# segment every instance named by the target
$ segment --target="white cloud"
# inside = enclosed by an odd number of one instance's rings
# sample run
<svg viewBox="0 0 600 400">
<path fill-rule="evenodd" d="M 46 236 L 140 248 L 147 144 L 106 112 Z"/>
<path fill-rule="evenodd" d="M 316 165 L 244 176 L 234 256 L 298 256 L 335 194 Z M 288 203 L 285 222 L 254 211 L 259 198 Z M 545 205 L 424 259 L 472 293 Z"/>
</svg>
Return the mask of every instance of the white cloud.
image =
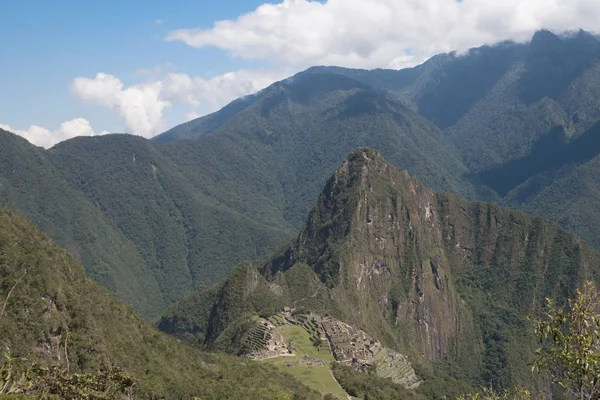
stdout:
<svg viewBox="0 0 600 400">
<path fill-rule="evenodd" d="M 23 137 L 33 144 L 41 147 L 49 148 L 62 141 L 78 136 L 95 136 L 96 134 L 93 130 L 88 120 L 83 118 L 75 118 L 75 119 L 62 123 L 60 127 L 55 131 L 51 131 L 45 128 L 35 125 L 30 126 L 28 130 L 22 130 L 14 129 L 8 125 L 0 124 L 0 128 L 10 132 L 14 133 Z M 108 132 L 104 131 L 99 134 L 107 134 Z"/>
<path fill-rule="evenodd" d="M 239 97 L 259 91 L 272 83 L 289 75 L 289 70 L 242 70 L 231 72 L 209 79 L 194 77 L 181 73 L 167 73 L 158 79 L 151 82 L 126 87 L 118 78 L 110 74 L 98 73 L 94 79 L 82 77 L 75 78 L 71 84 L 72 93 L 83 100 L 109 108 L 118 112 L 131 133 L 149 138 L 165 130 L 166 124 L 163 116 L 165 109 L 176 103 L 188 104 L 197 108 L 193 115 L 197 116 L 216 110 Z"/>
<path fill-rule="evenodd" d="M 183 102 L 195 106 L 200 106 L 204 112 L 211 112 L 242 96 L 254 93 L 268 86 L 276 81 L 286 78 L 292 71 L 288 69 L 281 69 L 277 70 L 242 70 L 231 72 L 209 79 L 198 77 L 192 77 L 186 74 L 178 73 L 168 73 L 162 82 L 164 96 L 171 101 Z"/>
<path fill-rule="evenodd" d="M 133 85 L 125 88 L 123 83 L 117 78 L 110 74 L 98 73 L 94 79 L 81 77 L 75 78 L 71 84 L 71 92 L 83 100 L 113 109 L 120 114 L 131 133 L 145 137 L 150 137 L 165 130 L 165 122 L 162 117 L 164 109 L 171 106 L 170 102 L 161 98 L 162 85 L 160 81 L 145 84 Z"/>
<path fill-rule="evenodd" d="M 200 116 L 197 112 L 191 111 L 193 112 L 190 112 L 185 115 L 186 121 L 190 121 L 199 118 Z"/>
<path fill-rule="evenodd" d="M 544 28 L 560 31 L 581 28 L 594 31 L 600 18 L 600 0 L 417 0 L 329 0 L 323 3 L 305 0 L 285 0 L 278 4 L 264 4 L 254 11 L 232 20 L 217 21 L 212 29 L 183 29 L 170 32 L 166 40 L 179 40 L 195 47 L 213 46 L 230 52 L 235 56 L 248 59 L 259 59 L 300 67 L 315 65 L 336 65 L 365 68 L 384 67 L 399 68 L 416 64 L 437 53 L 455 50 L 463 51 L 475 46 L 510 39 L 521 41 L 529 39 L 534 31 Z"/>
</svg>

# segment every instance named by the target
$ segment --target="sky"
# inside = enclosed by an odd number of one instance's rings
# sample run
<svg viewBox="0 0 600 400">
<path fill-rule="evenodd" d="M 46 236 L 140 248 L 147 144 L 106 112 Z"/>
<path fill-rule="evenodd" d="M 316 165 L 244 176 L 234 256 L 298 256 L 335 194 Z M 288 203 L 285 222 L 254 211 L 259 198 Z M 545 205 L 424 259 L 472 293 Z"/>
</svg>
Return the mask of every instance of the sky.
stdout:
<svg viewBox="0 0 600 400">
<path fill-rule="evenodd" d="M 38 146 L 48 147 L 75 136 L 110 133 L 130 133 L 150 138 L 176 125 L 217 110 L 231 101 L 254 92 L 313 65 L 332 65 L 356 68 L 402 68 L 416 65 L 436 54 L 455 50 L 462 52 L 474 47 L 506 40 L 527 41 L 539 28 L 559 32 L 581 28 L 594 32 L 600 24 L 600 0 L 279 0 L 169 0 L 100 0 L 96 1 L 66 0 L 0 0 L 0 128 L 19 134 Z"/>
</svg>

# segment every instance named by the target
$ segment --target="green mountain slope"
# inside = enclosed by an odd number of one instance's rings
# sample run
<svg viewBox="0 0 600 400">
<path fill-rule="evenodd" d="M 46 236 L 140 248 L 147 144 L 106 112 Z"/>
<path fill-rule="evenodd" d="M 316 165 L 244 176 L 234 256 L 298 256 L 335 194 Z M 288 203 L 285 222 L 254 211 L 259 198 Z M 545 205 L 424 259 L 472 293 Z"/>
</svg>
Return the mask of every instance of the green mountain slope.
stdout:
<svg viewBox="0 0 600 400">
<path fill-rule="evenodd" d="M 253 315 L 269 316 L 287 306 L 336 317 L 359 328 L 410 357 L 411 362 L 427 366 L 447 364 L 472 384 L 490 383 L 497 387 L 507 387 L 516 383 L 531 383 L 529 360 L 535 343 L 524 316 L 537 313 L 547 296 L 565 300 L 584 278 L 598 279 L 600 255 L 574 235 L 545 220 L 487 203 L 469 203 L 453 195 L 434 193 L 368 148 L 353 152 L 329 180 L 296 240 L 263 262 L 239 266 L 222 286 L 215 301 L 207 308 L 208 297 L 197 296 L 185 306 L 212 311 L 204 322 L 197 313 L 195 322 L 185 318 L 194 313 L 182 305 L 161 322 L 161 327 L 175 334 L 193 335 L 207 347 L 234 352 L 244 351 L 239 341 L 253 325 Z"/>
<path fill-rule="evenodd" d="M 509 42 L 473 49 L 465 55 L 449 54 L 435 56 L 418 67 L 401 70 L 360 70 L 331 67 L 312 68 L 305 73 L 337 74 L 346 76 L 376 90 L 380 90 L 436 125 L 455 146 L 449 148 L 468 170 L 461 169 L 457 181 L 466 180 L 475 184 L 474 196 L 469 194 L 462 183 L 449 189 L 471 199 L 496 200 L 501 204 L 550 218 L 565 228 L 576 232 L 593 245 L 597 245 L 596 215 L 600 215 L 593 193 L 597 190 L 593 179 L 583 183 L 579 178 L 596 174 L 594 159 L 600 154 L 597 138 L 600 121 L 600 78 L 600 41 L 589 33 L 582 31 L 560 36 L 547 31 L 540 31 L 534 35 L 530 43 L 520 44 Z M 382 151 L 385 157 L 422 180 L 422 174 L 390 157 L 384 144 L 367 145 Z M 193 124 L 200 123 L 202 119 L 181 127 L 189 127 L 188 137 L 194 134 Z M 436 189 L 449 190 L 424 179 L 425 184 Z M 590 189 L 584 192 L 575 188 L 583 185 Z M 199 132 L 204 135 L 212 131 L 207 128 Z M 170 133 L 157 139 L 167 140 Z M 178 132 L 178 127 L 169 132 Z"/>
<path fill-rule="evenodd" d="M 195 158 L 194 152 L 164 151 L 145 139 L 124 135 L 74 139 L 47 150 L 36 148 L 15 135 L 2 131 L 0 135 L 0 204 L 16 211 L 30 219 L 73 254 L 86 268 L 87 274 L 150 319 L 161 314 L 167 306 L 198 287 L 203 287 L 226 276 L 230 267 L 241 259 L 256 258 L 282 243 L 293 231 L 277 215 L 277 209 L 253 190 L 259 176 L 248 177 L 234 168 L 214 178 L 241 182 L 225 188 L 204 178 L 211 172 L 203 165 L 188 166 Z M 242 165 L 239 171 L 251 171 L 249 165 Z M 257 207 L 261 200 L 264 207 Z"/>
<path fill-rule="evenodd" d="M 170 304 L 194 288 L 196 283 L 205 285 L 223 277 L 228 271 L 219 271 L 240 259 L 257 257 L 280 243 L 289 233 L 289 229 L 272 215 L 273 210 L 266 206 L 262 213 L 249 199 L 243 212 L 240 199 L 247 199 L 255 195 L 251 189 L 258 178 L 247 178 L 241 173 L 235 177 L 236 168 L 227 174 L 227 180 L 232 182 L 224 194 L 217 182 L 209 182 L 204 171 L 209 165 L 194 165 L 194 169 L 186 168 L 198 155 L 183 149 L 169 153 L 145 139 L 124 135 L 115 135 L 87 140 L 77 139 L 60 144 L 49 151 L 48 157 L 62 173 L 68 183 L 97 206 L 101 211 L 135 246 L 147 266 L 148 278 L 156 281 L 164 304 Z M 240 181 L 241 189 L 233 184 L 236 179 Z M 224 200 L 227 194 L 229 203 Z"/>
<path fill-rule="evenodd" d="M 124 135 L 72 139 L 45 151 L 5 132 L 0 133 L 0 203 L 26 216 L 79 259 L 89 275 L 148 318 L 154 318 L 186 294 L 198 288 L 206 288 L 226 277 L 238 260 L 259 258 L 295 235 L 332 170 L 357 146 L 375 148 L 400 169 L 405 169 L 433 190 L 457 193 L 470 200 L 490 200 L 550 218 L 577 233 L 592 244 L 597 245 L 595 186 L 579 181 L 579 177 L 594 175 L 598 149 L 600 45 L 597 39 L 583 31 L 563 38 L 542 30 L 527 44 L 506 43 L 474 49 L 466 55 L 437 55 L 419 67 L 399 71 L 381 70 L 370 71 L 320 67 L 307 70 L 258 93 L 235 101 L 216 113 L 174 128 L 151 141 Z"/>
<path fill-rule="evenodd" d="M 1 158 L 0 178 L 9 186 L 23 188 L 1 198 L 1 204 L 16 210 L 32 220 L 80 259 L 89 275 L 149 318 L 159 315 L 171 304 L 195 289 L 209 286 L 225 277 L 239 260 L 261 257 L 293 236 L 330 173 L 357 144 L 381 148 L 394 161 L 436 188 L 473 194 L 475 189 L 459 177 L 467 171 L 455 156 L 453 146 L 436 127 L 385 93 L 342 75 L 311 71 L 275 85 L 253 97 L 238 101 L 216 115 L 209 117 L 197 140 L 183 140 L 165 143 L 124 135 L 72 139 L 45 151 L 4 132 L 0 141 L 19 142 L 18 159 L 38 163 L 29 167 L 14 159 L 17 153 L 7 145 L 0 146 Z"/>
<path fill-rule="evenodd" d="M 284 198 L 284 217 L 299 226 L 313 199 L 332 170 L 357 146 L 367 146 L 379 149 L 391 160 L 420 178 L 428 185 L 437 189 L 473 195 L 475 189 L 461 178 L 467 171 L 457 157 L 455 148 L 435 126 L 416 114 L 392 95 L 340 74 L 316 68 L 277 83 L 246 100 L 233 103 L 217 113 L 204 118 L 211 120 L 228 116 L 226 122 L 210 129 L 195 129 L 204 119 L 179 126 L 155 138 L 159 142 L 169 142 L 184 137 L 188 139 L 200 139 L 208 153 L 215 142 L 229 140 L 248 155 L 259 156 L 276 172 L 275 178 L 281 186 L 272 195 Z"/>
<path fill-rule="evenodd" d="M 195 395 L 203 399 L 250 398 L 294 399 L 299 398 L 314 399 L 319 397 L 290 376 L 282 375 L 266 365 L 230 357 L 204 354 L 183 345 L 150 327 L 128 307 L 114 299 L 103 289 L 86 277 L 82 268 L 70 255 L 29 223 L 9 211 L 0 210 L 0 348 L 14 357 L 25 357 L 31 362 L 67 366 L 71 372 L 97 370 L 107 365 L 117 366 L 133 376 L 136 382 L 134 398 L 190 398 Z"/>
<path fill-rule="evenodd" d="M 134 244 L 115 226 L 109 221 L 98 207 L 81 193 L 70 186 L 59 169 L 48 157 L 48 152 L 33 146 L 23 139 L 10 133 L 0 130 L 0 204 L 11 209 L 28 218 L 69 251 L 87 268 L 86 272 L 92 277 L 128 303 L 136 306 L 140 312 L 147 314 L 152 310 L 160 308 L 160 292 L 157 284 L 148 279 L 144 270 L 144 262 Z"/>
<path fill-rule="evenodd" d="M 488 170 L 524 157 L 538 146 L 542 146 L 548 135 L 558 128 L 568 138 L 580 136 L 600 120 L 598 109 L 598 69 L 600 65 L 600 41 L 589 33 L 582 31 L 572 35 L 559 37 L 548 31 L 538 31 L 528 44 L 506 42 L 474 49 L 463 55 L 450 54 L 437 56 L 415 68 L 397 71 L 381 70 L 368 71 L 333 68 L 328 69 L 394 93 L 445 132 L 455 145 L 470 173 L 475 174 L 481 183 L 489 186 L 503 196 L 515 185 L 505 188 L 506 182 L 495 182 L 485 175 Z M 531 159 L 526 166 L 536 173 L 536 159 Z"/>
</svg>

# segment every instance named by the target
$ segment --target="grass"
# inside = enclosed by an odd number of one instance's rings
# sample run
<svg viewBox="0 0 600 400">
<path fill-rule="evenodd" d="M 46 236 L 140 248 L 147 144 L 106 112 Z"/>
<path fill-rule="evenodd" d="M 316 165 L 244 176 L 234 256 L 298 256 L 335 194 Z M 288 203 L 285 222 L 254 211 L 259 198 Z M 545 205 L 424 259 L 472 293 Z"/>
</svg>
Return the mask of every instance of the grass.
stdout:
<svg viewBox="0 0 600 400">
<path fill-rule="evenodd" d="M 311 342 L 309 333 L 299 326 L 290 325 L 286 325 L 277 328 L 287 343 L 292 341 L 296 352 L 296 357 L 283 356 L 264 360 L 267 362 L 299 379 L 302 383 L 324 395 L 330 393 L 340 399 L 346 399 L 347 395 L 334 378 L 329 369 L 329 363 L 335 359 L 329 351 L 318 350 Z M 304 356 L 312 357 L 318 360 L 323 360 L 326 365 L 308 365 L 300 362 Z"/>
<path fill-rule="evenodd" d="M 309 333 L 304 329 L 298 326 L 292 325 L 286 325 L 277 328 L 277 329 L 287 342 L 292 341 L 295 349 L 300 358 L 304 355 L 317 359 L 326 361 L 328 363 L 335 360 L 329 351 L 320 350 L 315 347 L 311 341 Z"/>
</svg>

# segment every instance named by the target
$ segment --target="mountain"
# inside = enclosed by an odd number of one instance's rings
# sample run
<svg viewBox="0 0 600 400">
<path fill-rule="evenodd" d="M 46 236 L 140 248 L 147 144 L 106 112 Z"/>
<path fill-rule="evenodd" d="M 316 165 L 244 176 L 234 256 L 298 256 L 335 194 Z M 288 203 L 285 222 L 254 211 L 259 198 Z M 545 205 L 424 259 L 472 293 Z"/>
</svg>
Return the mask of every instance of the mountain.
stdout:
<svg viewBox="0 0 600 400">
<path fill-rule="evenodd" d="M 0 204 L 15 210 L 30 219 L 79 259 L 91 277 L 150 319 L 160 315 L 167 307 L 195 289 L 204 288 L 226 277 L 238 261 L 263 256 L 292 237 L 301 225 L 303 217 L 330 172 L 357 144 L 385 148 L 385 155 L 438 189 L 473 193 L 474 188 L 459 177 L 467 171 L 454 154 L 453 146 L 436 127 L 394 99 L 357 81 L 338 74 L 308 72 L 291 80 L 280 82 L 258 95 L 235 103 L 202 126 L 216 126 L 242 104 L 252 105 L 216 131 L 197 140 L 183 140 L 164 143 L 126 135 L 112 135 L 68 140 L 48 150 L 38 148 L 7 132 L 0 133 L 0 180 L 4 189 L 0 194 Z"/>
<path fill-rule="evenodd" d="M 226 356 L 206 354 L 187 347 L 149 326 L 127 306 L 119 302 L 85 276 L 83 269 L 66 251 L 60 248 L 30 223 L 5 210 L 0 210 L 0 344 L 3 357 L 7 354 L 14 358 L 26 357 L 27 361 L 67 368 L 71 373 L 96 371 L 107 366 L 119 367 L 134 378 L 133 398 L 189 398 L 197 396 L 203 399 L 238 398 L 315 399 L 320 397 L 288 375 L 283 375 L 265 364 Z"/>
<path fill-rule="evenodd" d="M 576 137 L 590 129 L 600 118 L 596 93 L 600 88 L 596 75 L 600 64 L 600 42 L 591 34 L 583 31 L 560 37 L 548 31 L 538 31 L 528 44 L 506 42 L 473 49 L 463 55 L 451 54 L 437 56 L 415 68 L 397 71 L 377 70 L 372 71 L 348 70 L 341 68 L 329 69 L 395 93 L 446 133 L 459 151 L 462 159 L 471 173 L 478 174 L 481 182 L 504 196 L 509 188 L 497 184 L 484 174 L 488 169 L 526 156 L 557 128 L 567 137 Z M 534 158 L 526 167 L 537 166 Z"/>
<path fill-rule="evenodd" d="M 459 162 L 449 166 L 453 184 L 449 187 L 429 178 L 404 154 L 400 161 L 391 155 L 385 143 L 363 143 L 354 140 L 356 146 L 364 145 L 382 151 L 384 156 L 402 169 L 406 169 L 434 189 L 454 192 L 472 200 L 493 200 L 503 205 L 550 218 L 567 229 L 574 231 L 598 248 L 600 244 L 595 226 L 600 226 L 595 180 L 580 181 L 583 176 L 595 177 L 600 149 L 596 141 L 600 119 L 600 42 L 596 36 L 584 31 L 576 31 L 561 35 L 542 30 L 536 33 L 528 43 L 505 42 L 473 49 L 463 54 L 454 53 L 438 55 L 417 67 L 400 70 L 362 70 L 333 67 L 314 67 L 292 78 L 290 85 L 297 82 L 305 88 L 311 87 L 311 76 L 321 76 L 327 82 L 315 84 L 317 91 L 328 92 L 334 75 L 347 77 L 409 109 L 413 114 L 430 121 L 443 133 L 446 155 L 421 147 L 426 154 L 438 162 L 449 153 Z M 258 115 L 258 105 L 270 97 L 273 89 L 287 83 L 279 83 L 255 95 L 236 101 L 215 114 L 181 125 L 157 137 L 159 142 L 219 135 L 226 131 L 249 131 L 242 121 L 261 120 L 263 124 L 275 123 L 275 117 Z M 303 125 L 306 120 L 288 114 L 289 121 Z M 278 127 L 273 132 L 287 132 L 286 127 Z M 365 110 L 373 107 L 362 103 L 359 109 Z M 320 111 L 313 111 L 308 118 L 313 119 Z M 311 152 L 311 157 L 318 157 L 318 152 Z M 312 188 L 313 197 L 318 192 Z"/>
<path fill-rule="evenodd" d="M 76 139 L 63 143 L 49 150 L 47 156 L 60 171 L 68 184 L 94 204 L 102 213 L 132 244 L 143 262 L 144 273 L 134 279 L 151 281 L 158 289 L 145 294 L 159 299 L 161 308 L 172 303 L 199 285 L 207 285 L 225 276 L 230 270 L 221 271 L 243 258 L 254 258 L 264 254 L 290 234 L 291 230 L 278 216 L 272 200 L 255 188 L 259 178 L 257 167 L 247 162 L 236 166 L 228 165 L 228 160 L 222 160 L 220 165 L 210 164 L 210 158 L 196 159 L 201 155 L 184 144 L 176 146 L 158 146 L 147 140 L 126 135 L 116 135 L 85 140 Z M 224 186 L 222 181 L 231 182 Z M 264 207 L 257 206 L 261 201 Z"/>
<path fill-rule="evenodd" d="M 468 178 L 493 190 L 500 200 L 521 184 L 540 175 L 546 175 L 567 166 L 577 166 L 598 156 L 598 147 L 594 141 L 600 118 L 598 96 L 600 89 L 598 77 L 600 65 L 600 41 L 590 33 L 584 31 L 558 36 L 548 31 L 538 31 L 527 45 L 506 42 L 474 49 L 463 55 L 452 54 L 437 56 L 416 68 L 398 71 L 376 70 L 372 71 L 350 70 L 339 68 L 330 69 L 396 94 L 443 130 L 459 151 L 461 159 L 469 170 Z"/>
<path fill-rule="evenodd" d="M 366 146 L 380 149 L 391 161 L 421 178 L 426 184 L 439 190 L 458 192 L 470 196 L 475 195 L 475 189 L 461 177 L 468 172 L 457 157 L 457 150 L 439 129 L 388 93 L 333 71 L 314 68 L 277 83 L 252 96 L 236 101 L 214 114 L 176 127 L 156 137 L 153 141 L 170 143 L 193 138 L 208 152 L 219 142 L 227 140 L 245 153 L 262 158 L 268 167 L 276 171 L 275 180 L 280 182 L 281 188 L 274 188 L 273 195 L 284 199 L 284 217 L 299 227 L 314 197 L 333 169 L 357 146 Z"/>
<path fill-rule="evenodd" d="M 464 54 L 439 54 L 418 67 L 398 71 L 380 70 L 370 71 L 328 67 L 315 67 L 237 101 L 210 115 L 173 128 L 151 141 L 126 135 L 71 139 L 45 151 L 1 130 L 0 134 L 0 204 L 16 211 L 31 220 L 81 261 L 89 275 L 150 320 L 160 316 L 170 305 L 196 289 L 207 288 L 225 278 L 238 261 L 260 257 L 294 237 L 332 170 L 357 146 L 375 148 L 400 169 L 405 169 L 433 190 L 457 193 L 470 200 L 493 200 L 503 205 L 548 217 L 600 248 L 596 226 L 600 226 L 595 180 L 598 150 L 595 138 L 600 121 L 598 39 L 582 30 L 562 37 L 542 30 L 528 43 L 503 43 L 474 49 Z"/>
<path fill-rule="evenodd" d="M 170 159 L 185 162 L 176 153 L 164 155 L 148 140 L 127 135 L 113 135 L 95 138 L 77 138 L 46 150 L 35 147 L 15 135 L 0 130 L 0 204 L 14 210 L 27 217 L 68 250 L 85 266 L 87 274 L 150 319 L 156 317 L 170 304 L 195 288 L 223 278 L 230 270 L 221 270 L 242 259 L 260 256 L 281 243 L 293 231 L 274 217 L 271 209 L 258 210 L 255 202 L 264 201 L 252 188 L 257 179 L 234 171 L 224 171 L 218 179 L 225 179 L 229 173 L 249 182 L 237 196 L 235 185 L 226 190 L 199 184 L 207 169 L 184 170 Z M 241 212 L 229 205 L 237 200 L 252 211 Z M 228 205 L 219 199 L 229 197 Z M 252 169 L 244 166 L 247 173 Z"/>
<path fill-rule="evenodd" d="M 196 295 L 172 309 L 158 324 L 162 329 L 213 349 L 237 353 L 244 352 L 243 340 L 256 324 L 256 315 L 266 318 L 288 307 L 307 313 L 332 316 L 363 331 L 406 356 L 421 369 L 440 368 L 423 386 L 437 385 L 436 378 L 447 374 L 472 385 L 491 384 L 497 388 L 533 382 L 529 364 L 535 344 L 526 316 L 538 313 L 548 296 L 565 302 L 583 279 L 599 280 L 600 255 L 578 237 L 543 219 L 487 203 L 470 203 L 452 194 L 435 193 L 387 161 L 376 151 L 363 148 L 352 153 L 327 182 L 297 238 L 263 261 L 239 266 L 213 295 Z"/>
<path fill-rule="evenodd" d="M 5 131 L 0 130 L 0 204 L 26 216 L 55 240 L 67 249 L 87 267 L 88 274 L 116 293 L 129 304 L 138 305 L 142 312 L 157 306 L 150 293 L 159 293 L 157 285 L 142 279 L 144 262 L 133 245 L 111 222 L 107 220 L 100 209 L 67 183 L 60 170 L 48 159 L 48 152 L 33 146 L 24 139 Z"/>
</svg>

